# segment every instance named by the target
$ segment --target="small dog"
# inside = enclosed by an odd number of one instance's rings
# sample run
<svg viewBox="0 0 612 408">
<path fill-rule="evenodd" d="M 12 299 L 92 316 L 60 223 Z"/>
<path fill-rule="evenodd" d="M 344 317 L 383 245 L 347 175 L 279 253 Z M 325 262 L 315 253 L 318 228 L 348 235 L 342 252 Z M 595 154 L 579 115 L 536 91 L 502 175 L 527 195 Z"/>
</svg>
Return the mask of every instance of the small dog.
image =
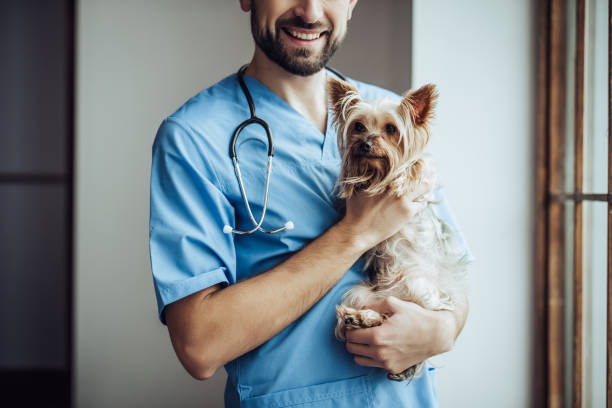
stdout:
<svg viewBox="0 0 612 408">
<path fill-rule="evenodd" d="M 433 206 L 436 173 L 428 158 L 423 153 L 429 138 L 429 126 L 437 97 L 435 86 L 427 85 L 406 94 L 399 104 L 387 99 L 364 101 L 355 87 L 346 82 L 330 78 L 327 85 L 334 114 L 334 124 L 337 130 L 339 150 L 342 157 L 342 166 L 338 182 L 339 197 L 346 199 L 358 192 L 374 196 L 389 193 L 401 196 L 424 184 L 429 189 L 421 198 L 426 201 L 426 208 L 412 218 L 408 226 L 370 250 L 365 255 L 366 281 L 352 288 L 344 295 L 342 305 L 336 307 L 337 323 L 335 334 L 339 340 L 345 341 L 345 331 L 381 325 L 389 316 L 365 308 L 390 296 L 416 303 L 429 310 L 454 310 L 453 295 L 465 292 L 466 256 L 460 249 L 455 231 L 439 219 Z M 400 381 L 420 375 L 424 361 L 398 374 L 387 373 L 389 379 Z"/>
</svg>

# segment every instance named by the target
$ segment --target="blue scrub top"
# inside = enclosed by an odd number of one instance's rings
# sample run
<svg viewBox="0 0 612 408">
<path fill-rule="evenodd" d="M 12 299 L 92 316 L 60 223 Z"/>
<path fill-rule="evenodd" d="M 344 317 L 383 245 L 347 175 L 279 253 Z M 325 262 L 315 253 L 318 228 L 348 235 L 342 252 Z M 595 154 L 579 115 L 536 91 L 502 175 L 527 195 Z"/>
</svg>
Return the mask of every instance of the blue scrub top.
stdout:
<svg viewBox="0 0 612 408">
<path fill-rule="evenodd" d="M 252 95 L 258 116 L 270 125 L 275 146 L 267 213 L 263 225 L 265 229 L 279 228 L 290 219 L 295 225 L 295 229 L 271 235 L 258 232 L 250 235 L 223 234 L 225 224 L 244 230 L 252 228 L 229 155 L 230 139 L 237 125 L 250 116 L 246 99 L 234 74 L 196 95 L 161 124 L 153 146 L 150 211 L 150 255 L 160 321 L 165 324 L 164 307 L 179 299 L 216 284 L 230 285 L 270 269 L 319 236 L 342 217 L 333 193 L 340 167 L 336 135 L 329 122 L 325 135 L 285 101 L 252 77 L 245 75 L 245 81 Z M 429 367 L 423 376 L 408 383 L 387 380 L 385 370 L 359 366 L 334 335 L 335 307 L 348 288 L 363 279 L 359 260 L 330 291 L 309 311 L 267 342 L 225 366 L 228 376 L 224 399 L 227 407 L 372 407 L 437 407 L 435 370 Z M 243 131 L 236 145 L 243 180 L 255 219 L 259 218 L 263 204 L 267 157 L 266 135 L 260 127 L 251 125 Z M 365 99 L 399 96 L 374 86 L 353 81 Z M 438 191 L 438 214 L 452 226 L 454 222 L 443 196 Z"/>
</svg>

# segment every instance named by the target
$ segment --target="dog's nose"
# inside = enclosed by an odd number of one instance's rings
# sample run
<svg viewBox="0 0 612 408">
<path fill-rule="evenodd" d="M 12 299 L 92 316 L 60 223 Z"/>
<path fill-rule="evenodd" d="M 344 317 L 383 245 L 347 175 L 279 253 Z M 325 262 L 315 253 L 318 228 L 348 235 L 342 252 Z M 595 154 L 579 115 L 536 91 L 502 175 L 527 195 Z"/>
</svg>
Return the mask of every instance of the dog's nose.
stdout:
<svg viewBox="0 0 612 408">
<path fill-rule="evenodd" d="M 363 141 L 360 145 L 359 150 L 360 148 L 360 152 L 366 154 L 370 152 L 372 148 L 372 143 L 369 141 Z"/>
</svg>

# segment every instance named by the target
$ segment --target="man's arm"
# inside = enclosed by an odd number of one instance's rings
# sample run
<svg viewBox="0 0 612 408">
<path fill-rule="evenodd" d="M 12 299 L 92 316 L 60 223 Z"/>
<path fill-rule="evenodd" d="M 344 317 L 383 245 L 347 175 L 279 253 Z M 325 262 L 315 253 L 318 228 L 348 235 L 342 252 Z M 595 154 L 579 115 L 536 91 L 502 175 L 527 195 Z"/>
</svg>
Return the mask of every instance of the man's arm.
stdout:
<svg viewBox="0 0 612 408">
<path fill-rule="evenodd" d="M 396 232 L 424 207 L 424 203 L 416 203 L 412 201 L 424 192 L 423 188 L 399 198 L 393 197 L 374 198 L 357 196 L 347 202 L 346 217 L 322 235 L 283 263 L 257 276 L 222 289 L 218 286 L 201 291 L 171 304 L 166 307 L 166 319 L 174 348 L 180 360 L 189 373 L 197 379 L 206 379 L 211 377 L 219 367 L 262 344 L 278 333 L 303 314 L 325 295 L 365 251 Z"/>
</svg>

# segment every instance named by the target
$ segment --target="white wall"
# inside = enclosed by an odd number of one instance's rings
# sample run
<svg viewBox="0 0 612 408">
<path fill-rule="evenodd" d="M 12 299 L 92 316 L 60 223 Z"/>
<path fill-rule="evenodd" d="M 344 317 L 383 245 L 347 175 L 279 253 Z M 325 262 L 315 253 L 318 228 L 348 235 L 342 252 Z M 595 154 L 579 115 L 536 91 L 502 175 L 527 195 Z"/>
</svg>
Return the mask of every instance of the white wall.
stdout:
<svg viewBox="0 0 612 408">
<path fill-rule="evenodd" d="M 237 2 L 190 0 L 81 0 L 78 4 L 76 179 L 76 407 L 205 407 L 222 406 L 223 372 L 205 383 L 192 380 L 175 357 L 165 326 L 158 323 L 148 252 L 149 181 L 152 142 L 159 123 L 188 98 L 248 61 L 252 52 L 248 16 L 241 12 Z"/>
<path fill-rule="evenodd" d="M 79 0 L 78 5 L 77 85 L 75 306 L 76 312 L 76 405 L 80 407 L 110 407 L 222 406 L 224 372 L 204 383 L 191 379 L 176 359 L 165 328 L 157 320 L 148 253 L 148 201 L 151 144 L 159 122 L 186 99 L 232 71 L 250 58 L 252 45 L 247 14 L 240 12 L 237 1 L 201 0 Z M 454 1 L 416 2 L 413 47 L 413 83 L 435 82 L 440 88 L 441 99 L 433 145 L 449 198 L 477 261 L 472 271 L 471 314 L 455 350 L 439 361 L 446 366 L 439 370 L 441 405 L 453 407 L 527 406 L 530 378 L 530 282 L 532 221 L 530 217 L 533 125 L 533 63 L 532 12 L 528 0 L 509 2 L 485 0 Z M 409 85 L 410 35 L 408 2 L 397 0 L 360 1 L 346 44 L 332 64 L 348 74 L 402 91 Z"/>
<path fill-rule="evenodd" d="M 530 405 L 531 364 L 532 286 L 533 220 L 532 216 L 535 124 L 535 94 L 534 89 L 535 55 L 534 11 L 530 1 L 478 0 L 414 1 L 413 18 L 413 86 L 431 82 L 438 85 L 440 97 L 432 145 L 447 194 L 476 260 L 471 271 L 470 316 L 453 352 L 437 359 L 444 367 L 438 371 L 441 407 L 524 407 Z"/>
</svg>

